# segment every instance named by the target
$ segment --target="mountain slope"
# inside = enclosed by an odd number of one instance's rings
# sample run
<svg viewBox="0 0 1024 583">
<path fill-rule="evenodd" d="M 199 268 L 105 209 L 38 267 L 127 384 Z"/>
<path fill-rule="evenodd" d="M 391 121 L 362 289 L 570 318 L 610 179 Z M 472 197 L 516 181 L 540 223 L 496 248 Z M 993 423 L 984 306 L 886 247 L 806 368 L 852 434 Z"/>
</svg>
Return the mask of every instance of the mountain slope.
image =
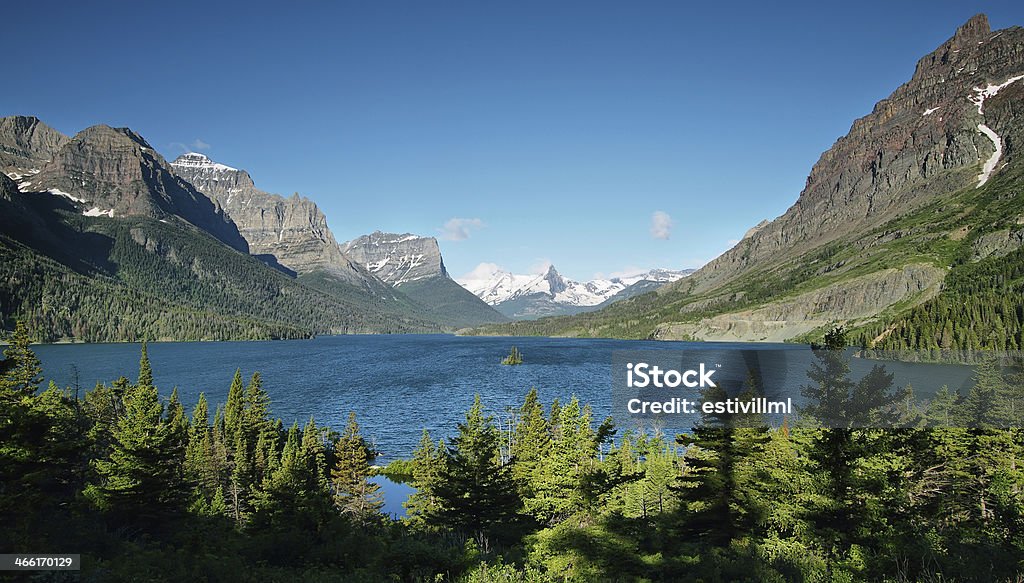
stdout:
<svg viewBox="0 0 1024 583">
<path fill-rule="evenodd" d="M 174 219 L 183 220 L 205 231 L 226 244 L 242 252 L 248 252 L 248 247 L 234 223 L 205 196 L 173 173 L 166 162 L 142 137 L 128 129 L 97 125 L 83 130 L 62 145 L 39 171 L 19 184 L 22 191 L 57 193 L 83 205 L 83 212 L 95 216 L 144 217 L 167 220 Z"/>
<path fill-rule="evenodd" d="M 0 117 L 0 166 L 16 178 L 37 173 L 42 166 L 52 160 L 54 156 L 70 138 L 43 123 L 38 118 L 23 116 Z"/>
<path fill-rule="evenodd" d="M 5 176 L 0 181 L 0 327 L 10 329 L 16 319 L 26 320 L 43 340 L 67 338 L 90 341 L 138 340 L 143 338 L 180 340 L 302 337 L 325 333 L 439 331 L 438 325 L 395 308 L 389 298 L 360 294 L 329 293 L 310 287 L 246 254 L 247 244 L 223 210 L 181 178 L 131 130 L 94 126 L 65 141 L 37 173 L 21 174 L 16 165 L 2 167 Z M 9 152 L 30 141 L 16 132 L 0 133 L 3 150 Z M 39 132 L 38 124 L 7 121 L 0 126 Z"/>
<path fill-rule="evenodd" d="M 402 234 L 384 233 L 377 231 L 345 243 L 341 247 L 343 253 L 380 279 L 395 288 L 420 308 L 424 316 L 450 328 L 461 328 L 483 324 L 507 321 L 505 317 L 450 278 L 443 261 L 437 239 L 430 237 L 422 237 L 408 233 Z"/>
<path fill-rule="evenodd" d="M 960 27 L 952 38 L 918 62 L 914 76 L 860 120 L 814 166 L 799 200 L 779 218 L 752 230 L 740 243 L 684 280 L 590 314 L 498 329 L 489 332 L 732 340 L 780 340 L 811 337 L 836 321 L 858 326 L 889 319 L 937 296 L 951 268 L 973 242 L 996 236 L 1017 218 L 1020 144 L 1024 142 L 1024 31 L 1018 27 L 992 33 L 984 16 L 979 14 Z M 1007 215 L 997 219 L 985 212 L 986 201 L 1001 196 Z"/>
<path fill-rule="evenodd" d="M 304 274 L 319 270 L 327 271 L 341 281 L 370 288 L 377 287 L 370 277 L 353 262 L 342 254 L 324 215 L 314 202 L 297 194 L 287 198 L 257 189 L 248 172 L 214 162 L 202 154 L 190 153 L 178 157 L 170 164 L 175 172 L 213 200 L 230 216 L 247 242 L 252 254 L 274 261 L 295 273 Z"/>
</svg>

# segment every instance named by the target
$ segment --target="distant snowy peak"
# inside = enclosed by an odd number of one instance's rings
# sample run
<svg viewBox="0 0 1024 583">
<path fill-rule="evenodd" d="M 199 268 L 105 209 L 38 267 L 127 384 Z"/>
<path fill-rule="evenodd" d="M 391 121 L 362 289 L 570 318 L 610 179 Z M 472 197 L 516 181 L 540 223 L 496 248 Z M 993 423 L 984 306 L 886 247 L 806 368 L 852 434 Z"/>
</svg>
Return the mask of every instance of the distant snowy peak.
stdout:
<svg viewBox="0 0 1024 583">
<path fill-rule="evenodd" d="M 385 282 L 393 286 L 398 286 L 408 282 L 438 276 L 448 277 L 436 238 L 430 237 L 421 237 L 410 233 L 396 234 L 376 231 L 343 244 L 341 248 L 343 253 Z"/>
<path fill-rule="evenodd" d="M 579 282 L 567 279 L 560 275 L 554 266 L 550 266 L 544 274 L 518 275 L 493 266 L 489 269 L 478 269 L 468 276 L 461 278 L 458 282 L 487 303 L 494 306 L 507 302 L 526 298 L 544 296 L 552 302 L 565 305 L 582 307 L 599 305 L 632 285 L 642 282 L 668 283 L 689 275 L 693 270 L 681 271 L 656 269 L 627 276 Z"/>
<path fill-rule="evenodd" d="M 187 168 L 204 169 L 215 171 L 237 171 L 238 169 L 222 164 L 214 162 L 209 158 L 202 154 L 194 152 L 190 152 L 180 156 L 172 162 L 172 166 Z"/>
</svg>

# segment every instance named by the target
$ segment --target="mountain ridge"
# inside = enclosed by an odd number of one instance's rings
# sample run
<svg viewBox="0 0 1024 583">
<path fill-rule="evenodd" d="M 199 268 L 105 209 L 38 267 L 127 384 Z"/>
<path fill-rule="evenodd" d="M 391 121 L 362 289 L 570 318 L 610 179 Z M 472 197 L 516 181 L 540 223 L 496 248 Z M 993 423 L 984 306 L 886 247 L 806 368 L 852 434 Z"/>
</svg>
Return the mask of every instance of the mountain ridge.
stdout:
<svg viewBox="0 0 1024 583">
<path fill-rule="evenodd" d="M 999 235 L 1005 222 L 1017 220 L 1023 203 L 1010 187 L 1020 164 L 1019 147 L 1024 137 L 1024 29 L 1014 27 L 992 32 L 984 15 L 977 15 L 959 27 L 951 38 L 917 61 L 913 77 L 880 101 L 829 148 L 811 168 L 804 188 L 793 205 L 778 218 L 751 228 L 740 242 L 687 278 L 590 314 L 481 330 L 476 333 L 512 333 L 701 340 L 811 340 L 829 326 L 840 324 L 856 327 L 890 319 L 933 299 L 960 261 L 970 261 L 970 248 L 991 236 L 1008 245 L 1016 239 Z M 1004 210 L 996 217 L 985 210 L 987 204 Z"/>
<path fill-rule="evenodd" d="M 460 284 L 505 315 L 515 319 L 527 319 L 553 315 L 577 313 L 602 306 L 635 294 L 637 290 L 627 291 L 633 286 L 646 282 L 645 288 L 672 282 L 690 274 L 693 270 L 676 271 L 664 269 L 656 269 L 623 277 L 599 278 L 583 282 L 564 278 L 553 265 L 549 265 L 543 274 L 517 275 L 494 266 L 489 273 L 483 274 L 476 271 L 461 278 Z"/>
<path fill-rule="evenodd" d="M 387 233 L 378 231 L 358 237 L 341 245 L 342 252 L 382 281 L 404 294 L 433 318 L 460 328 L 507 321 L 505 316 L 488 305 L 451 278 L 445 266 L 437 239 L 408 233 Z"/>
</svg>

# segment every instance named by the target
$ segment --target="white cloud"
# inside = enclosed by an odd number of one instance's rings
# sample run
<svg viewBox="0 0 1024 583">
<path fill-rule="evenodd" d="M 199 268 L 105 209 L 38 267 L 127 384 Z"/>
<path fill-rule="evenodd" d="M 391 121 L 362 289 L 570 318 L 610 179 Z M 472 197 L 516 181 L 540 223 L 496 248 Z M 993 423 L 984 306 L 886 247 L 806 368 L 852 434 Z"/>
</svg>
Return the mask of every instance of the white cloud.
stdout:
<svg viewBox="0 0 1024 583">
<path fill-rule="evenodd" d="M 742 240 L 738 239 L 728 239 L 727 244 L 731 247 L 737 245 Z"/>
<path fill-rule="evenodd" d="M 674 223 L 669 214 L 661 210 L 653 212 L 650 230 L 651 235 L 656 239 L 663 240 L 669 240 Z"/>
<path fill-rule="evenodd" d="M 485 225 L 482 220 L 478 218 L 450 218 L 440 230 L 442 239 L 452 241 L 461 241 L 469 238 L 472 230 L 481 228 Z"/>
<path fill-rule="evenodd" d="M 193 150 L 207 150 L 211 148 L 210 144 L 209 144 L 198 138 L 192 142 L 191 146 Z"/>
<path fill-rule="evenodd" d="M 497 263 L 482 262 L 469 272 L 459 277 L 455 278 L 458 283 L 465 284 L 470 284 L 473 282 L 490 280 L 496 272 L 505 270 Z"/>
</svg>

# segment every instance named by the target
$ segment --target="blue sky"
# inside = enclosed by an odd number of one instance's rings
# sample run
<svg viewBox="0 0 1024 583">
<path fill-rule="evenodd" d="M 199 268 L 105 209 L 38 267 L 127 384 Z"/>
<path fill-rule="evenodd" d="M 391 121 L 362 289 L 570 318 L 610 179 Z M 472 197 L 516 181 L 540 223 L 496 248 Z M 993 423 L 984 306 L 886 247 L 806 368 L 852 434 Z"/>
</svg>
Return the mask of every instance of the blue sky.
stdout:
<svg viewBox="0 0 1024 583">
<path fill-rule="evenodd" d="M 5 83 L 0 95 L 0 115 L 32 114 L 69 135 L 96 123 L 133 127 L 170 160 L 186 148 L 201 151 L 220 162 L 249 170 L 259 188 L 284 194 L 302 193 L 319 203 L 339 241 L 379 229 L 439 236 L 449 271 L 459 276 L 485 261 L 522 273 L 552 261 L 563 274 L 579 279 L 648 267 L 694 268 L 725 250 L 753 224 L 780 214 L 796 200 L 812 164 L 854 121 L 911 76 L 916 60 L 948 38 L 972 13 L 987 12 L 994 29 L 1024 24 L 1024 2 L 977 2 L 729 3 L 562 1 L 301 1 L 292 3 L 80 3 L 20 2 L 4 7 Z"/>
</svg>

